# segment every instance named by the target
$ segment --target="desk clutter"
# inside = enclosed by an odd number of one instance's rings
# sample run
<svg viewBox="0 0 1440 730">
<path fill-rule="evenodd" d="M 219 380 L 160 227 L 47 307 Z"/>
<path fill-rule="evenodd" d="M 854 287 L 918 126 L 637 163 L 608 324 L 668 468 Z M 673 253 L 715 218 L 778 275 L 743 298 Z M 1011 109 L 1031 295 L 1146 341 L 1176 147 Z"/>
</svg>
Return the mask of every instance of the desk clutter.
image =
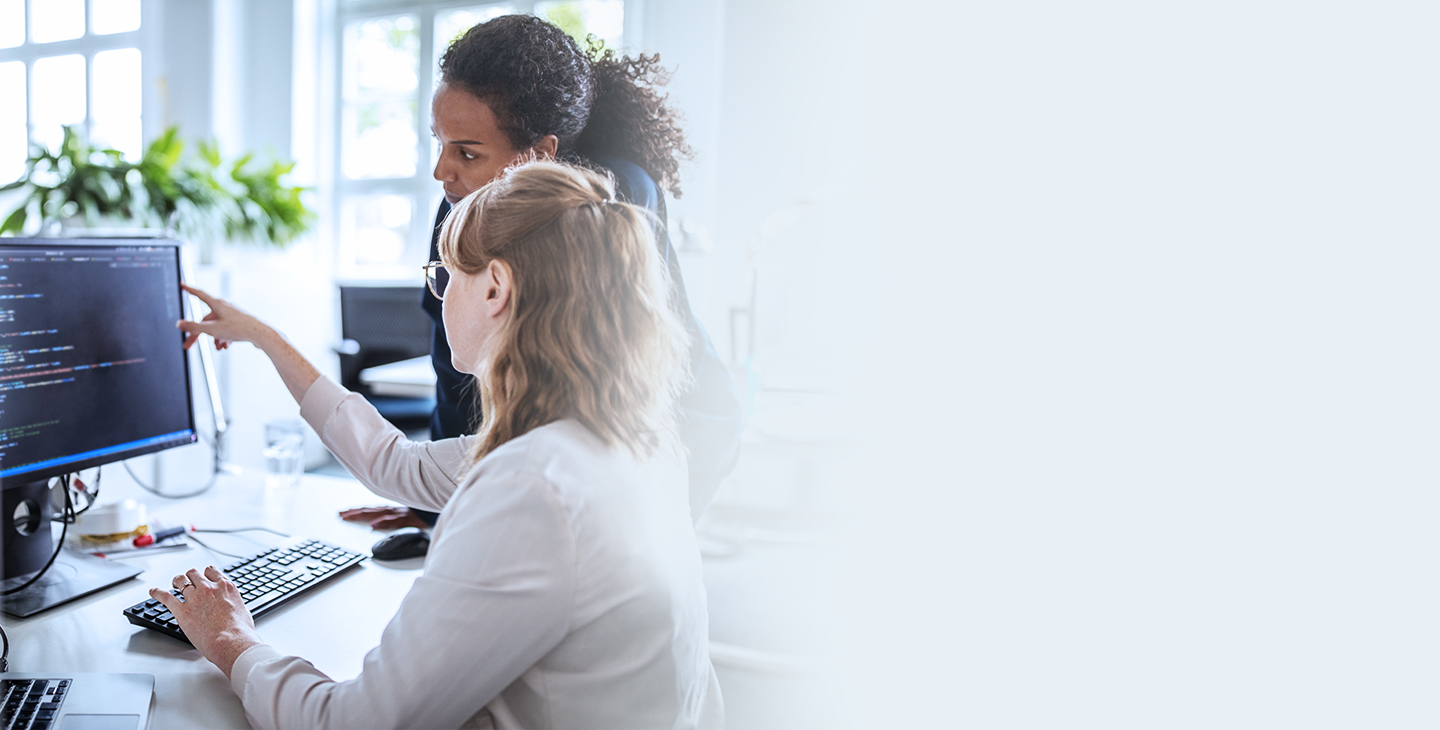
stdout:
<svg viewBox="0 0 1440 730">
<path fill-rule="evenodd" d="M 307 540 L 285 548 L 271 548 L 223 567 L 222 571 L 239 589 L 245 605 L 256 619 L 364 561 L 365 555 L 314 540 Z M 130 623 L 188 642 L 171 613 L 155 599 L 149 599 L 123 610 Z M 173 595 L 180 596 L 179 591 L 172 591 Z"/>
</svg>

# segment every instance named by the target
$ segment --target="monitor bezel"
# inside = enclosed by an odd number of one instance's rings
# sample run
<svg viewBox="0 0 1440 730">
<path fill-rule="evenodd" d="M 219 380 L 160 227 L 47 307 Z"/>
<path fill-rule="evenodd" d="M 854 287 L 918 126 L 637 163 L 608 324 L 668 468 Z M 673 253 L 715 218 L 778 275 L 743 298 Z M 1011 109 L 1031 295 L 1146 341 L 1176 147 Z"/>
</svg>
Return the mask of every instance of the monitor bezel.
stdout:
<svg viewBox="0 0 1440 730">
<path fill-rule="evenodd" d="M 49 466 L 0 477 L 0 490 L 122 461 L 139 456 L 195 443 L 199 440 L 196 425 L 194 396 L 191 372 L 190 351 L 182 348 L 189 435 L 163 442 L 143 445 L 117 452 L 101 455 L 63 464 Z M 46 250 L 144 247 L 169 249 L 174 258 L 177 274 L 176 287 L 183 317 L 186 292 L 178 285 L 184 281 L 184 269 L 181 251 L 183 242 L 173 238 L 127 237 L 104 238 L 100 237 L 74 238 L 8 238 L 0 238 L 0 252 L 10 249 L 30 248 L 42 248 Z M 184 335 L 177 330 L 177 335 L 183 343 Z"/>
</svg>

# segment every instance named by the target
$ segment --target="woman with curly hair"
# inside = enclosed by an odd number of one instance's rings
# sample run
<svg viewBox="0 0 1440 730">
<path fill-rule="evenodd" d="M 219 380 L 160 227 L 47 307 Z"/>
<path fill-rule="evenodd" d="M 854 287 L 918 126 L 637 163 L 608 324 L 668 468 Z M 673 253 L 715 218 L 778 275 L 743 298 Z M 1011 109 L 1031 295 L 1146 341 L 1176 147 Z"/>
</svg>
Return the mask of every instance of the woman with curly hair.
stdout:
<svg viewBox="0 0 1440 730">
<path fill-rule="evenodd" d="M 532 15 L 504 15 L 473 27 L 449 45 L 440 62 L 440 84 L 432 100 L 433 131 L 440 148 L 434 176 L 443 183 L 445 196 L 434 219 L 437 235 L 453 204 L 491 181 L 506 168 L 529 157 L 556 158 L 606 170 L 614 177 L 619 197 L 655 214 L 657 248 L 671 275 L 671 302 L 690 335 L 690 385 L 678 400 L 680 429 L 687 452 L 692 516 L 697 519 L 738 456 L 742 409 L 730 375 L 689 306 L 677 255 L 668 242 L 664 190 L 680 197 L 679 165 L 692 153 L 660 87 L 669 80 L 656 55 L 619 56 L 612 50 L 583 51 L 571 37 L 553 25 Z M 449 438 L 472 432 L 472 422 L 483 409 L 463 375 L 452 367 L 438 300 L 427 293 L 422 305 L 433 321 L 431 356 L 437 378 L 437 406 L 431 420 L 432 438 Z M 434 524 L 434 514 L 388 507 L 343 511 L 345 519 L 369 522 L 378 529 Z M 432 238 L 431 261 L 438 259 L 437 238 Z"/>
<path fill-rule="evenodd" d="M 171 611 L 190 642 L 227 675 L 253 727 L 356 728 L 715 728 L 723 723 L 720 693 L 709 657 L 706 601 L 673 405 L 686 380 L 686 330 L 669 303 L 668 280 L 645 210 L 618 200 L 608 178 L 575 166 L 541 160 L 510 169 L 479 191 L 460 200 L 440 233 L 440 256 L 451 277 L 433 282 L 455 369 L 473 376 L 487 407 L 477 436 L 410 442 L 363 399 L 321 375 L 275 330 L 223 301 L 193 289 L 212 309 L 204 322 L 179 322 L 186 334 L 252 342 L 268 355 L 307 420 L 346 467 L 380 496 L 442 511 L 424 568 L 355 679 L 336 682 L 302 658 L 284 655 L 261 640 L 234 584 L 213 566 L 173 577 L 179 597 L 157 587 L 149 594 Z"/>
</svg>

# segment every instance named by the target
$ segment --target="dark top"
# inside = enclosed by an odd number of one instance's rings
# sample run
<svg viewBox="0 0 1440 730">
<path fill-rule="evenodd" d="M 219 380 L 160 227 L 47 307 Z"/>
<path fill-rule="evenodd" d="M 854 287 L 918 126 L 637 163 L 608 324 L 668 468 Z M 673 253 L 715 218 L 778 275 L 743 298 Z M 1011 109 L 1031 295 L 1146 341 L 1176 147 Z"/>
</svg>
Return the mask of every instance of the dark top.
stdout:
<svg viewBox="0 0 1440 730">
<path fill-rule="evenodd" d="M 660 222 L 655 232 L 659 251 L 668 268 L 672 289 L 672 301 L 690 336 L 690 372 L 694 382 L 678 401 L 680 434 L 689 454 L 691 516 L 698 519 L 724 476 L 729 473 L 738 458 L 743 414 L 735 384 L 701 324 L 697 321 L 690 308 L 677 255 L 669 243 L 665 202 L 657 186 L 642 168 L 624 159 L 599 158 L 593 162 L 609 170 L 616 179 L 617 194 L 624 200 L 655 212 Z M 436 407 L 431 420 L 431 438 L 450 438 L 474 432 L 471 424 L 480 422 L 472 377 L 452 368 L 451 353 L 444 331 L 440 302 L 425 288 L 422 306 L 432 319 L 431 356 L 437 378 Z M 436 214 L 429 259 L 438 261 L 438 234 L 451 206 L 442 200 Z"/>
</svg>

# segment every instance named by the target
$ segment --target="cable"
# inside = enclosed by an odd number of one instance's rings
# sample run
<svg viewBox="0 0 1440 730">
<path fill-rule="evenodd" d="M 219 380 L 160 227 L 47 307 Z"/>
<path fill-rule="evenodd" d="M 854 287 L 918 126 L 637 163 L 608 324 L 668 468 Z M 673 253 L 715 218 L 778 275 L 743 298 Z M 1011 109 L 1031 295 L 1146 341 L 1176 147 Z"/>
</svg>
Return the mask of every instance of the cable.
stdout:
<svg viewBox="0 0 1440 730">
<path fill-rule="evenodd" d="M 55 562 L 64 546 L 64 542 L 70 522 L 74 517 L 74 507 L 70 495 L 69 474 L 61 477 L 66 499 L 65 509 L 68 514 L 67 521 L 62 521 L 62 533 L 54 553 L 37 574 L 23 584 L 15 588 L 0 591 L 0 596 L 8 596 L 22 591 L 39 581 Z M 43 529 L 50 529 L 48 523 Z"/>
<path fill-rule="evenodd" d="M 3 641 L 3 653 L 0 653 L 0 673 L 8 672 L 8 652 L 9 648 L 8 639 L 2 627 L 0 627 L 0 641 Z"/>
<path fill-rule="evenodd" d="M 188 534 L 190 539 L 211 551 L 228 557 L 243 558 L 249 556 L 236 555 L 218 550 L 201 541 L 194 537 L 193 533 L 199 532 L 227 534 L 251 531 L 263 531 L 287 538 L 292 537 L 288 534 L 284 533 L 264 527 L 247 527 L 243 528 L 223 529 L 197 529 L 191 530 Z"/>
<path fill-rule="evenodd" d="M 263 531 L 287 538 L 291 537 L 291 535 L 267 528 L 263 527 L 248 527 L 244 528 L 222 529 L 195 529 L 190 532 L 223 533 L 236 533 L 250 531 Z"/>
<path fill-rule="evenodd" d="M 181 499 L 199 495 L 209 490 L 214 484 L 220 472 L 218 459 L 216 459 L 210 478 L 200 487 L 192 491 L 179 494 L 170 494 L 159 491 L 158 489 L 147 484 L 138 477 L 131 468 L 128 461 L 122 462 L 123 467 L 134 481 L 144 490 L 157 496 L 168 499 Z"/>
<path fill-rule="evenodd" d="M 84 509 L 74 512 L 76 518 L 90 509 L 97 503 L 100 492 L 101 480 L 103 476 L 103 471 L 102 467 L 96 467 L 96 471 L 94 481 L 91 489 L 85 491 L 87 498 L 87 503 Z M 76 478 L 79 482 L 79 475 L 77 472 Z M 81 483 L 83 489 L 83 481 Z"/>
<path fill-rule="evenodd" d="M 137 476 L 131 468 L 128 459 L 121 464 L 133 480 L 144 490 L 162 498 L 171 499 L 181 499 L 196 496 L 209 490 L 215 483 L 222 470 L 223 448 L 225 432 L 216 428 L 213 445 L 207 441 L 207 445 L 212 445 L 212 472 L 209 479 L 201 486 L 194 490 L 178 494 L 167 494 L 147 484 Z"/>
<path fill-rule="evenodd" d="M 102 468 L 96 466 L 96 473 L 90 489 L 84 488 L 84 482 L 80 480 L 80 472 L 73 474 L 75 483 L 81 487 L 77 491 L 86 496 L 86 503 L 84 508 L 75 510 L 69 515 L 64 514 L 63 505 L 55 505 L 52 495 L 51 505 L 62 513 L 52 518 L 52 522 L 67 522 L 75 525 L 79 516 L 85 513 L 97 503 L 100 491 L 100 485 L 103 474 Z"/>
<path fill-rule="evenodd" d="M 214 548 L 194 537 L 193 533 L 188 535 L 188 538 L 210 551 L 227 557 L 237 558 L 244 558 L 249 556 L 239 555 L 222 551 Z"/>
<path fill-rule="evenodd" d="M 181 499 L 199 495 L 207 491 L 215 484 L 221 471 L 225 456 L 225 442 L 229 421 L 224 415 L 209 350 L 202 345 L 199 350 L 201 361 L 201 373 L 207 385 L 214 422 L 213 439 L 206 439 L 200 431 L 196 431 L 197 438 L 212 449 L 212 472 L 209 479 L 197 489 L 179 494 L 166 494 L 147 484 L 137 476 L 131 468 L 128 460 L 121 463 L 132 479 L 144 490 L 165 499 Z M 189 312 L 188 300 L 183 300 L 187 317 Z"/>
</svg>

